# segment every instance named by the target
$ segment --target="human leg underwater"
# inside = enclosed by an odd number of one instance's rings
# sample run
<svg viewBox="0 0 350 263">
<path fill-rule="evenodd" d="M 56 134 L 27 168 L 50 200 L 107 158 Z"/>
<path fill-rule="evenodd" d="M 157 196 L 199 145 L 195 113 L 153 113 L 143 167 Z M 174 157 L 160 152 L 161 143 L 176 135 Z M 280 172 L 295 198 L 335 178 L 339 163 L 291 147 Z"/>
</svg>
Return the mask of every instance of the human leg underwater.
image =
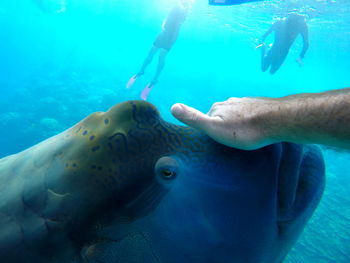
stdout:
<svg viewBox="0 0 350 263">
<path fill-rule="evenodd" d="M 165 60 L 168 53 L 168 50 L 161 48 L 160 51 L 158 61 L 157 70 L 151 82 L 148 84 L 146 86 L 141 93 L 141 99 L 146 100 L 151 90 L 158 81 L 158 79 L 163 69 L 165 64 Z"/>
<path fill-rule="evenodd" d="M 126 86 L 126 88 L 131 88 L 138 77 L 139 77 L 144 74 L 145 69 L 146 69 L 153 59 L 154 55 L 156 54 L 159 49 L 159 48 L 153 45 L 143 63 L 141 68 L 138 72 L 138 73 L 131 77 L 127 83 Z"/>
</svg>

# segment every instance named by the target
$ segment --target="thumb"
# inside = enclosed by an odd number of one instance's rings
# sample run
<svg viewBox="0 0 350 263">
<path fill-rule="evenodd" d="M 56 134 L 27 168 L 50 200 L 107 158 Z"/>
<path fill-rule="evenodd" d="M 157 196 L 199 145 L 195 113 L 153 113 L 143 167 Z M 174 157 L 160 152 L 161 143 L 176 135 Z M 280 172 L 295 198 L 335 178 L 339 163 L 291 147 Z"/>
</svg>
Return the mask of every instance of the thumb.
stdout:
<svg viewBox="0 0 350 263">
<path fill-rule="evenodd" d="M 171 112 L 175 118 L 176 118 L 182 122 L 192 127 L 204 130 L 207 128 L 211 121 L 211 117 L 191 107 L 187 106 L 183 104 L 177 103 L 178 104 L 174 104 L 171 108 Z"/>
</svg>

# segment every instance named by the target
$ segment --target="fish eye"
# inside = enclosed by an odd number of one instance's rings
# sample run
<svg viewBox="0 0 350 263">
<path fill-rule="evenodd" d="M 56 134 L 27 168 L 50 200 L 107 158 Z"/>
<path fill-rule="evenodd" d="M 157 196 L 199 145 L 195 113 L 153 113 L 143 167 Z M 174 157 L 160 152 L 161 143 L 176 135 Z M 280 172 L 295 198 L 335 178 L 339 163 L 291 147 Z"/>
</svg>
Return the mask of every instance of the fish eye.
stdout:
<svg viewBox="0 0 350 263">
<path fill-rule="evenodd" d="M 163 178 L 167 180 L 174 179 L 172 178 L 176 177 L 176 173 L 175 171 L 168 168 L 166 168 L 161 171 L 162 175 Z"/>
<path fill-rule="evenodd" d="M 170 181 L 176 178 L 177 177 L 179 166 L 178 168 L 178 163 L 174 158 L 170 157 L 161 157 L 157 162 L 155 166 L 155 173 L 159 180 L 163 182 L 166 181 Z"/>
</svg>

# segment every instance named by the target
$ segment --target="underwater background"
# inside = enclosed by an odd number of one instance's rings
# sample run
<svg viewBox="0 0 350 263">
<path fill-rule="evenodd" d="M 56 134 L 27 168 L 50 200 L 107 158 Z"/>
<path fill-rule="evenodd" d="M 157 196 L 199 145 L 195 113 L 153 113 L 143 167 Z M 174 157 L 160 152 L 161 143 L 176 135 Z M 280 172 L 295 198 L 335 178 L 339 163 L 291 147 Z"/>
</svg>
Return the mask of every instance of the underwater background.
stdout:
<svg viewBox="0 0 350 263">
<path fill-rule="evenodd" d="M 154 40 L 160 31 L 162 22 L 177 0 L 0 0 L 0 158 L 23 150 L 70 127 L 91 113 L 97 111 L 105 111 L 113 105 L 126 100 L 139 99 L 140 92 L 152 78 L 155 71 L 157 56 L 146 72 L 129 91 L 125 87 L 127 80 L 138 71 Z M 148 97 L 148 101 L 156 105 L 165 120 L 179 124 L 170 114 L 170 106 L 178 101 L 207 112 L 215 101 L 223 101 L 232 96 L 267 96 L 276 97 L 303 92 L 317 92 L 348 87 L 350 82 L 350 0 L 272 0 L 226 7 L 209 6 L 206 0 L 196 0 L 181 30 L 178 40 L 169 54 L 159 82 Z M 320 205 L 299 241 L 292 250 L 285 262 L 290 263 L 350 263 L 350 196 L 349 153 L 323 147 L 327 170 L 327 182 L 326 191 Z M 295 61 L 302 47 L 302 40 L 298 38 L 281 69 L 274 76 L 260 71 L 260 51 L 255 49 L 259 38 L 269 27 L 276 18 L 281 17 L 294 10 L 307 15 L 310 34 L 310 47 L 305 57 L 303 67 L 299 67 Z"/>
</svg>

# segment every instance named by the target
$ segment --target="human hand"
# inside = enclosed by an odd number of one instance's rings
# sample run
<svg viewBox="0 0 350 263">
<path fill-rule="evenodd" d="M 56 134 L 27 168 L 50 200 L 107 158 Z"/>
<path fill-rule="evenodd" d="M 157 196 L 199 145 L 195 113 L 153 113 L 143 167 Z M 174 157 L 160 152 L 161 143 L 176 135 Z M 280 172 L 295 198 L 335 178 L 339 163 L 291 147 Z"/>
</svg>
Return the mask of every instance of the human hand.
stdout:
<svg viewBox="0 0 350 263">
<path fill-rule="evenodd" d="M 303 62 L 302 58 L 300 57 L 299 56 L 296 60 L 296 61 L 300 67 L 302 67 L 304 63 Z"/>
<path fill-rule="evenodd" d="M 258 49 L 266 45 L 265 44 L 265 43 L 263 39 L 256 39 L 255 43 L 256 42 L 255 50 L 256 49 Z"/>
<path fill-rule="evenodd" d="M 254 48 L 257 49 L 258 49 L 264 46 L 266 44 L 264 43 L 260 43 Z"/>
<path fill-rule="evenodd" d="M 271 106 L 276 104 L 273 99 L 263 98 L 231 98 L 226 101 L 213 104 L 209 112 L 205 114 L 195 109 L 183 104 L 174 104 L 171 109 L 172 114 L 181 121 L 190 126 L 200 130 L 220 143 L 240 149 L 251 150 L 259 148 L 274 142 L 269 130 L 270 125 L 268 123 Z"/>
</svg>

